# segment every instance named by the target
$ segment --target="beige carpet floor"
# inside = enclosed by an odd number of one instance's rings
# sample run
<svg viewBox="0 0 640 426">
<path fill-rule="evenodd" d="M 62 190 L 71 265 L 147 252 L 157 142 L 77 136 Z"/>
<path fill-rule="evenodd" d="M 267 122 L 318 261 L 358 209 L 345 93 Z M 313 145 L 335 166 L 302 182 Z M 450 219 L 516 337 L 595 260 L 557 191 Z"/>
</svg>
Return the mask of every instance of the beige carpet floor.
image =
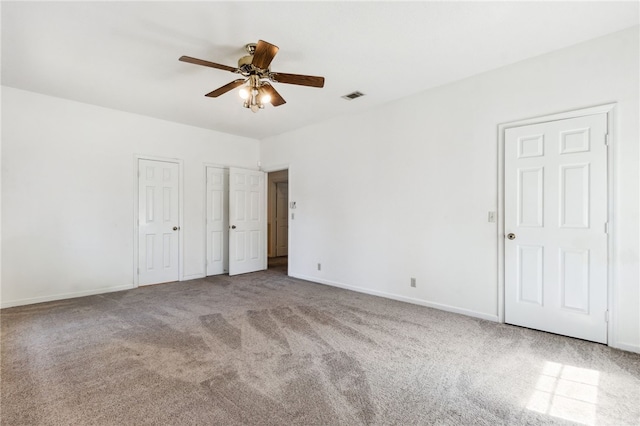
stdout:
<svg viewBox="0 0 640 426">
<path fill-rule="evenodd" d="M 579 424 L 630 425 L 640 423 L 640 356 L 593 343 L 486 321 L 297 280 L 277 269 L 236 277 L 223 276 L 1 310 L 1 411 L 2 425 L 468 425 Z"/>
</svg>

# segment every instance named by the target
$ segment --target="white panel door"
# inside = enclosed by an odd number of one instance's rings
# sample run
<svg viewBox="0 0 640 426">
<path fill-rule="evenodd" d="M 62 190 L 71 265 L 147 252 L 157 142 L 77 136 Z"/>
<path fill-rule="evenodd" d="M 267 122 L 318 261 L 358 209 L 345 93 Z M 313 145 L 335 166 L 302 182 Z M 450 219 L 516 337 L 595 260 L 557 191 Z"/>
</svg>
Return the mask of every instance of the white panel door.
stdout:
<svg viewBox="0 0 640 426">
<path fill-rule="evenodd" d="M 276 256 L 288 256 L 288 183 L 276 183 Z"/>
<path fill-rule="evenodd" d="M 230 168 L 229 178 L 230 182 L 229 189 L 229 225 L 229 275 L 234 275 L 267 269 L 266 254 L 265 185 L 265 173 L 261 172 L 235 168 Z"/>
<path fill-rule="evenodd" d="M 513 324 L 602 343 L 607 343 L 607 282 L 608 272 L 606 223 L 607 219 L 607 114 L 599 114 L 507 129 L 505 137 L 505 322 Z"/>
<path fill-rule="evenodd" d="M 223 168 L 207 167 L 206 206 L 206 243 L 207 263 L 206 267 L 207 275 L 213 275 L 222 274 L 228 272 L 228 242 L 229 232 L 228 228 L 229 196 L 229 171 Z"/>
<path fill-rule="evenodd" d="M 175 163 L 140 159 L 138 163 L 139 184 L 138 199 L 138 263 L 139 285 L 144 285 L 175 281 L 179 280 L 179 233 L 180 229 L 179 206 L 179 164 Z"/>
</svg>

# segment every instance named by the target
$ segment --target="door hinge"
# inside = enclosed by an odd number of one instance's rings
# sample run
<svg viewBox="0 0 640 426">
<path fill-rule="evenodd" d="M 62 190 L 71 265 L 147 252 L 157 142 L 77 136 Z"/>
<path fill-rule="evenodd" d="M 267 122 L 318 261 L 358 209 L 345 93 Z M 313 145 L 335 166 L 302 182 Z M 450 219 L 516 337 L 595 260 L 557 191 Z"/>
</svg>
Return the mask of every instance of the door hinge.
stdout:
<svg viewBox="0 0 640 426">
<path fill-rule="evenodd" d="M 605 137 L 604 142 L 606 146 L 609 146 L 609 134 L 605 134 Z"/>
<path fill-rule="evenodd" d="M 605 322 L 607 322 L 608 324 L 609 320 L 609 312 L 607 309 L 605 312 Z"/>
<path fill-rule="evenodd" d="M 605 234 L 609 234 L 609 227 L 608 222 L 605 222 L 604 225 L 604 230 Z"/>
</svg>

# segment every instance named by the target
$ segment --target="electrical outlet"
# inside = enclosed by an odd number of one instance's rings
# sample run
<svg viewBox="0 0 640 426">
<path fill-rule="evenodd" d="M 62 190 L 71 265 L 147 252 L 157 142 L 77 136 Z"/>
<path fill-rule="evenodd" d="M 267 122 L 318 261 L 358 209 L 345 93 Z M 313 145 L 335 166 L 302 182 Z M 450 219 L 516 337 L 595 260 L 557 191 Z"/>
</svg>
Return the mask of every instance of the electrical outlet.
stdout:
<svg viewBox="0 0 640 426">
<path fill-rule="evenodd" d="M 414 287 L 415 289 L 416 285 L 416 278 L 411 277 L 413 278 L 410 279 L 410 283 L 411 287 Z"/>
<path fill-rule="evenodd" d="M 317 270 L 320 271 L 321 271 L 321 263 L 318 263 L 317 266 Z"/>
</svg>

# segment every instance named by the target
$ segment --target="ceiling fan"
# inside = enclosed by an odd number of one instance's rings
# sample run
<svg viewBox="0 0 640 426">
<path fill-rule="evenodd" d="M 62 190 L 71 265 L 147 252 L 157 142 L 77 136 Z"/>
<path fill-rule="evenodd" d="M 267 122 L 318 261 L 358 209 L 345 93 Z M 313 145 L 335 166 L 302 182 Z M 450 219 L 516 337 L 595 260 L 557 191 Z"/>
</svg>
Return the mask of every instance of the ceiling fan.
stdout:
<svg viewBox="0 0 640 426">
<path fill-rule="evenodd" d="M 274 72 L 270 71 L 270 65 L 278 51 L 278 47 L 260 39 L 257 44 L 252 42 L 244 47 L 249 54 L 239 59 L 237 68 L 187 56 L 181 56 L 178 60 L 240 74 L 245 78 L 235 80 L 205 95 L 209 97 L 217 97 L 230 91 L 240 86 L 244 86 L 239 93 L 244 100 L 243 106 L 255 112 L 263 108 L 265 103 L 270 103 L 275 107 L 286 103 L 270 82 L 283 83 L 322 88 L 324 84 L 324 77 Z"/>
</svg>

